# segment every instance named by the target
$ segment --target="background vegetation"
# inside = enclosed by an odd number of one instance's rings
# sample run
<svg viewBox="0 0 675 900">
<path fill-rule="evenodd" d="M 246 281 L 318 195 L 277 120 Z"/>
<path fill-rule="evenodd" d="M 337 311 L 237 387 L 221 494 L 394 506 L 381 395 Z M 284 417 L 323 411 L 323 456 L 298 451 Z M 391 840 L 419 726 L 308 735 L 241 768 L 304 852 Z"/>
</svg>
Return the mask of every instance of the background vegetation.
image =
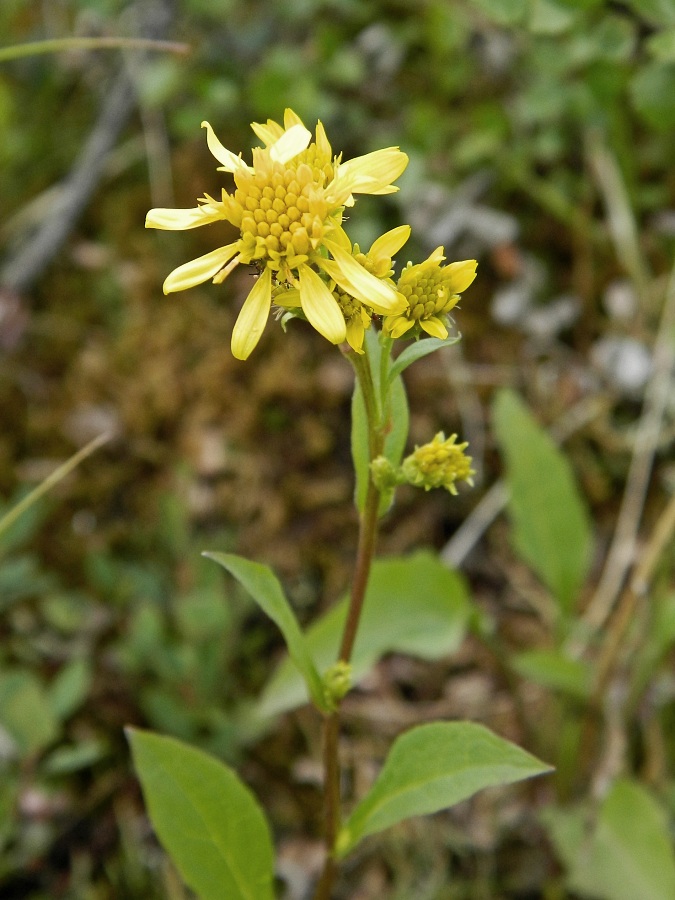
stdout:
<svg viewBox="0 0 675 900">
<path fill-rule="evenodd" d="M 384 658 L 344 707 L 350 733 L 343 749 L 355 794 L 369 782 L 391 736 L 425 718 L 467 718 L 484 723 L 557 766 L 556 776 L 522 788 L 487 793 L 447 814 L 402 825 L 361 851 L 342 889 L 349 898 L 672 898 L 675 687 L 672 666 L 675 620 L 673 343 L 675 283 L 670 273 L 675 239 L 675 5 L 672 0 L 293 0 L 49 0 L 2 0 L 2 45 L 69 36 L 149 36 L 187 43 L 190 52 L 70 51 L 0 61 L 0 417 L 0 491 L 5 509 L 96 434 L 110 432 L 112 439 L 0 539 L 0 896 L 16 898 L 176 898 L 185 896 L 149 829 L 121 727 L 131 722 L 191 741 L 238 765 L 273 817 L 287 899 L 300 900 L 318 866 L 317 727 L 302 708 L 277 721 L 257 715 L 254 703 L 280 650 L 274 631 L 199 551 L 234 550 L 274 565 L 305 621 L 331 607 L 346 587 L 355 534 L 349 454 L 350 369 L 313 330 L 293 322 L 287 334 L 271 326 L 248 363 L 231 359 L 228 337 L 250 274 L 165 299 L 160 282 L 174 266 L 214 247 L 214 229 L 168 235 L 143 230 L 150 206 L 188 206 L 223 183 L 198 126 L 207 118 L 227 148 L 247 151 L 251 121 L 278 118 L 289 105 L 311 125 L 319 117 L 345 158 L 396 143 L 412 158 L 396 196 L 361 200 L 349 234 L 366 246 L 384 228 L 408 221 L 415 237 L 400 259 L 418 261 L 442 243 L 449 259 L 478 258 L 480 275 L 456 314 L 463 342 L 415 366 L 408 380 L 414 440 L 426 441 L 440 428 L 469 440 L 479 474 L 476 489 L 453 498 L 404 492 L 385 526 L 382 554 L 432 547 L 463 572 L 470 609 L 456 654 L 426 661 L 394 652 Z M 632 883 L 619 863 L 638 860 Z"/>
</svg>

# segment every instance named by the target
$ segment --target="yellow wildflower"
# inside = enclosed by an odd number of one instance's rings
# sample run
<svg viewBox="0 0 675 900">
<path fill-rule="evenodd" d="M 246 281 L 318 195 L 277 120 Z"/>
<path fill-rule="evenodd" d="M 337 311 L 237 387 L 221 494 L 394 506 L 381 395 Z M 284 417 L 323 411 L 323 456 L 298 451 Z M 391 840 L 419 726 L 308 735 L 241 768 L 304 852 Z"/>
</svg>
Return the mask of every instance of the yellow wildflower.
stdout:
<svg viewBox="0 0 675 900">
<path fill-rule="evenodd" d="M 392 261 L 392 257 L 406 242 L 410 234 L 410 226 L 402 225 L 389 231 L 376 239 L 368 251 L 362 252 L 358 244 L 352 245 L 342 227 L 336 227 L 332 244 L 333 260 L 323 259 L 319 264 L 330 280 L 328 286 L 341 311 L 345 321 L 347 343 L 358 353 L 363 353 L 363 343 L 366 329 L 370 326 L 373 314 L 387 315 L 389 311 L 372 289 L 367 295 L 359 287 L 357 277 L 349 277 L 350 272 L 359 274 L 354 261 L 369 273 L 389 287 L 394 287 Z M 273 300 L 278 306 L 286 308 L 297 308 L 301 306 L 300 293 L 297 289 L 280 288 L 273 293 Z"/>
<path fill-rule="evenodd" d="M 476 473 L 471 467 L 472 458 L 464 453 L 469 443 L 454 444 L 458 435 L 453 434 L 447 440 L 443 432 L 439 432 L 432 441 L 420 447 L 416 447 L 415 451 L 404 460 L 400 468 L 401 480 L 415 486 L 424 487 L 425 491 L 434 488 L 443 487 L 453 494 L 458 494 L 454 483 L 459 480 L 464 480 L 473 487 L 472 475 Z"/>
<path fill-rule="evenodd" d="M 477 264 L 475 260 L 467 260 L 442 266 L 441 262 L 445 259 L 442 247 L 438 247 L 424 262 L 414 265 L 409 262 L 402 272 L 397 284 L 398 291 L 406 297 L 408 307 L 402 312 L 388 315 L 383 322 L 383 332 L 393 338 L 399 338 L 414 328 L 417 337 L 420 329 L 433 337 L 444 339 L 448 337 L 447 316 L 460 299 L 459 295 L 472 283 L 475 277 Z"/>
<path fill-rule="evenodd" d="M 375 277 L 337 243 L 344 206 L 354 205 L 354 193 L 384 194 L 397 190 L 391 183 L 399 177 L 407 163 L 407 156 L 395 147 L 376 151 L 343 163 L 334 156 L 321 122 L 316 125 L 315 140 L 294 111 L 286 109 L 283 127 L 272 120 L 251 126 L 265 146 L 253 149 L 251 166 L 223 146 L 208 123 L 204 122 L 209 150 L 221 164 L 219 170 L 233 174 L 236 189 L 230 194 L 223 189 L 220 201 L 205 195 L 193 209 L 153 209 L 147 215 L 146 226 L 166 230 L 184 230 L 224 220 L 239 228 L 239 239 L 174 269 L 164 282 L 164 293 L 180 291 L 210 280 L 220 284 L 237 265 L 254 263 L 260 274 L 244 303 L 233 330 L 232 351 L 235 358 L 246 359 L 257 344 L 269 316 L 273 286 L 296 288 L 304 315 L 316 330 L 333 343 L 343 342 L 348 334 L 345 319 L 338 302 L 319 273 L 331 265 L 330 279 L 364 303 L 377 304 L 386 315 L 401 312 L 405 303 L 393 285 Z"/>
</svg>

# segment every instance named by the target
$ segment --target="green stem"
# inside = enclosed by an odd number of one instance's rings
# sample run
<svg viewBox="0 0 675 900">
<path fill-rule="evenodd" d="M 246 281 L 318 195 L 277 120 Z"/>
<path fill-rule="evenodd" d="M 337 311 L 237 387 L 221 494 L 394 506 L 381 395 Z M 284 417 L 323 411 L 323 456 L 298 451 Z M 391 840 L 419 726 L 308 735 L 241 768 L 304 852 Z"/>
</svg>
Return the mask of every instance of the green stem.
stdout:
<svg viewBox="0 0 675 900">
<path fill-rule="evenodd" d="M 339 653 L 339 661 L 350 663 L 362 611 L 377 538 L 380 498 L 380 493 L 369 477 L 364 508 L 360 517 L 358 546 L 350 596 L 350 601 Z M 340 770 L 338 749 L 340 728 L 340 711 L 339 704 L 337 710 L 324 718 L 323 735 L 323 754 L 325 778 L 324 800 L 326 860 L 313 900 L 330 900 L 332 888 L 337 874 L 337 865 L 333 852 L 340 825 Z M 369 454 L 371 461 L 382 453 L 384 440 L 382 426 L 378 412 L 380 406 L 377 402 L 368 358 L 354 354 L 350 357 L 363 395 L 368 423 L 369 439 Z"/>
<path fill-rule="evenodd" d="M 324 837 L 327 852 L 323 870 L 315 892 L 315 900 L 330 900 L 332 887 L 337 873 L 337 866 L 333 851 L 340 825 L 340 774 L 338 748 L 340 726 L 339 711 L 335 711 L 324 719 L 323 748 L 323 757 L 325 778 L 324 803 L 325 832 Z"/>
<path fill-rule="evenodd" d="M 384 413 L 383 420 L 387 420 L 389 389 L 388 383 L 391 360 L 391 352 L 394 340 L 381 334 L 380 339 L 381 352 L 380 359 L 380 384 L 381 406 Z"/>
<path fill-rule="evenodd" d="M 350 603 L 343 633 L 339 657 L 340 661 L 349 662 L 351 657 L 360 619 L 376 543 L 378 527 L 380 493 L 369 478 L 364 509 L 361 518 L 357 556 L 350 597 Z"/>
</svg>

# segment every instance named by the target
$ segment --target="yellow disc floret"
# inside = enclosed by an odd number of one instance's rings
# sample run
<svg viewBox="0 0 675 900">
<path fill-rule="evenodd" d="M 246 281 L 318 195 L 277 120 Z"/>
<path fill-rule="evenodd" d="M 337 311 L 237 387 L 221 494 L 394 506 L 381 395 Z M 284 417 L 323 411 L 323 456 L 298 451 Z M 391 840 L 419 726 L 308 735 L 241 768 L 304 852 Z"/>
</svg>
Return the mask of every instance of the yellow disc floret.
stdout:
<svg viewBox="0 0 675 900">
<path fill-rule="evenodd" d="M 406 298 L 407 306 L 403 313 L 388 316 L 383 323 L 383 331 L 393 338 L 399 338 L 414 328 L 414 336 L 419 337 L 420 329 L 433 337 L 444 339 L 448 337 L 447 316 L 459 301 L 461 293 L 471 284 L 475 277 L 477 264 L 475 260 L 456 262 L 443 267 L 440 263 L 444 260 L 443 247 L 438 247 L 424 263 L 413 265 L 409 263 L 403 270 L 397 284 L 397 290 Z"/>
</svg>

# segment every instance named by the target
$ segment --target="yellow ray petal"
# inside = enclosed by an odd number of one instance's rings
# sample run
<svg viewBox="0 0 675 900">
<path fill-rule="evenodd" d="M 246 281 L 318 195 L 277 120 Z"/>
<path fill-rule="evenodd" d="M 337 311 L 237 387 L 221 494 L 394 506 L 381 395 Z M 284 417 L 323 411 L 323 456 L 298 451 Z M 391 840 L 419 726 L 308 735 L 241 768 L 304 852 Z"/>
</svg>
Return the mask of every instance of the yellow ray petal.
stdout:
<svg viewBox="0 0 675 900">
<path fill-rule="evenodd" d="M 343 289 L 362 302 L 382 314 L 394 314 L 402 312 L 407 308 L 407 303 L 394 287 L 372 275 L 349 254 L 334 242 L 325 240 L 324 244 L 333 257 L 338 267 L 338 275 L 327 272 Z M 324 261 L 319 258 L 317 262 L 322 266 Z"/>
<path fill-rule="evenodd" d="M 251 123 L 251 128 L 259 139 L 268 147 L 281 137 L 285 130 L 277 123 L 269 118 L 266 124 L 258 123 Z"/>
<path fill-rule="evenodd" d="M 304 124 L 299 116 L 290 108 L 286 108 L 284 112 L 284 127 L 287 131 L 293 126 L 298 124 L 304 126 Z"/>
<path fill-rule="evenodd" d="M 362 321 L 358 318 L 353 318 L 347 323 L 346 330 L 346 335 L 347 341 L 352 349 L 359 354 L 364 354 L 363 344 L 365 333 L 365 329 Z"/>
<path fill-rule="evenodd" d="M 311 133 L 301 124 L 296 124 L 284 133 L 269 149 L 270 158 L 276 162 L 285 163 L 306 149 L 311 139 Z"/>
<path fill-rule="evenodd" d="M 315 131 L 317 149 L 321 158 L 322 157 L 332 161 L 332 149 L 327 137 L 325 130 L 321 121 L 318 121 Z"/>
<path fill-rule="evenodd" d="M 408 225 L 401 225 L 387 232 L 376 239 L 370 249 L 369 254 L 375 258 L 382 256 L 390 258 L 394 256 L 403 246 L 407 241 L 411 232 L 411 227 Z"/>
<path fill-rule="evenodd" d="M 337 225 L 330 231 L 331 239 L 341 247 L 348 253 L 351 253 L 352 249 L 352 244 L 350 239 L 346 232 L 341 225 Z"/>
<path fill-rule="evenodd" d="M 439 246 L 433 251 L 427 259 L 420 265 L 440 265 L 441 262 L 445 260 L 444 250 L 444 246 Z"/>
<path fill-rule="evenodd" d="M 295 288 L 291 288 L 286 290 L 280 290 L 276 292 L 273 298 L 273 302 L 279 306 L 285 308 L 296 308 L 301 306 L 301 302 L 299 290 Z"/>
<path fill-rule="evenodd" d="M 385 332 L 391 337 L 395 339 L 402 337 L 405 333 L 413 327 L 414 321 L 403 316 L 399 316 L 386 319 L 383 324 Z"/>
<path fill-rule="evenodd" d="M 233 173 L 237 171 L 253 171 L 241 158 L 225 148 L 215 134 L 212 128 L 208 122 L 203 121 L 200 126 L 206 129 L 207 133 L 207 144 L 209 149 L 212 154 L 221 164 L 222 170 Z"/>
<path fill-rule="evenodd" d="M 431 317 L 427 319 L 421 319 L 419 323 L 421 328 L 427 333 L 432 336 L 443 340 L 448 337 L 448 332 L 447 328 L 439 318 L 435 317 Z"/>
<path fill-rule="evenodd" d="M 351 193 L 367 193 L 371 194 L 390 193 L 396 190 L 391 185 L 403 172 L 408 162 L 408 156 L 396 147 L 391 147 L 360 156 L 339 165 L 335 179 L 329 184 L 329 196 L 336 205 L 342 205 Z"/>
<path fill-rule="evenodd" d="M 233 243 L 217 249 L 184 264 L 173 270 L 167 277 L 162 287 L 165 294 L 187 289 L 204 282 L 213 277 L 233 258 L 239 249 L 239 241 Z"/>
<path fill-rule="evenodd" d="M 241 360 L 246 360 L 257 344 L 264 330 L 269 314 L 271 303 L 271 272 L 270 268 L 265 268 L 263 274 L 257 279 L 247 297 L 238 316 L 232 334 L 231 345 L 232 355 Z"/>
<path fill-rule="evenodd" d="M 445 267 L 443 271 L 444 277 L 444 282 L 452 293 L 460 293 L 467 289 L 476 277 L 477 260 L 466 260 L 457 262 L 451 263 Z"/>
<path fill-rule="evenodd" d="M 145 227 L 163 230 L 187 230 L 224 219 L 222 212 L 205 206 L 186 209 L 153 208 L 146 215 Z"/>
<path fill-rule="evenodd" d="M 346 338 L 346 326 L 343 314 L 337 302 L 320 276 L 304 264 L 299 270 L 299 280 L 302 308 L 310 324 L 329 341 L 335 344 L 343 342 Z"/>
</svg>

